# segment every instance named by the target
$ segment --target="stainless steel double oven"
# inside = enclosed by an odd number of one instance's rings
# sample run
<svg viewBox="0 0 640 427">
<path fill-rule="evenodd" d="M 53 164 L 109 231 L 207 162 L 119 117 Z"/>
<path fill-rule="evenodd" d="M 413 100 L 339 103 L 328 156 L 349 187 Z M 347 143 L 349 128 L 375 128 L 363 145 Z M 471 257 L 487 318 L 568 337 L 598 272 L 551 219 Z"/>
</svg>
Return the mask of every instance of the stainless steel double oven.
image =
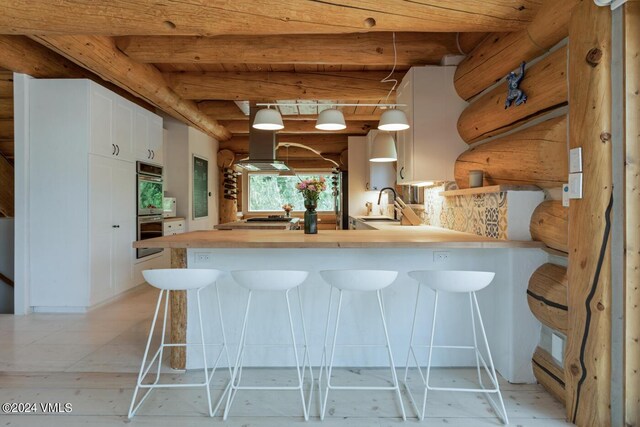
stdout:
<svg viewBox="0 0 640 427">
<path fill-rule="evenodd" d="M 144 240 L 163 236 L 163 198 L 164 194 L 163 185 L 163 172 L 162 167 L 137 161 L 137 240 Z M 138 248 L 136 255 L 138 259 L 164 251 L 160 248 Z"/>
</svg>

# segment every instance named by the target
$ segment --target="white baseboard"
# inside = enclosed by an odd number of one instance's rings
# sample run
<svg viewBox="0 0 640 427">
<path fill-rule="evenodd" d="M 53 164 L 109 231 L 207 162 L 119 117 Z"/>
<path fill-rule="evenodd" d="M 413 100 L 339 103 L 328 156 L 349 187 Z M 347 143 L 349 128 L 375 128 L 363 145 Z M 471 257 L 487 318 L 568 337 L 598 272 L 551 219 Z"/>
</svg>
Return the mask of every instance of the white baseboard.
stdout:
<svg viewBox="0 0 640 427">
<path fill-rule="evenodd" d="M 79 306 L 32 306 L 32 313 L 64 313 L 81 314 L 87 312 L 87 307 Z"/>
</svg>

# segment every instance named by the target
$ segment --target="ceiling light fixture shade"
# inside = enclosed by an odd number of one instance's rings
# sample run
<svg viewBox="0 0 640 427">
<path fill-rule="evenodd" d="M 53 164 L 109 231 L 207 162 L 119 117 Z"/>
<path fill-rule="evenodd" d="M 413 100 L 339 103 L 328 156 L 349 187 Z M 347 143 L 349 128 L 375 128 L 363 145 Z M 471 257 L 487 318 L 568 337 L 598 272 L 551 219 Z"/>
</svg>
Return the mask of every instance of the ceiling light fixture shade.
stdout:
<svg viewBox="0 0 640 427">
<path fill-rule="evenodd" d="M 335 109 L 326 109 L 321 111 L 317 119 L 315 127 L 316 129 L 329 131 L 342 130 L 346 128 L 346 123 L 342 111 Z"/>
<path fill-rule="evenodd" d="M 394 139 L 393 139 L 392 135 L 386 132 L 379 132 L 375 137 L 373 141 L 370 162 L 390 162 L 397 161 L 397 153 Z"/>
<path fill-rule="evenodd" d="M 406 116 L 404 112 L 400 110 L 396 109 L 389 109 L 384 112 L 381 116 L 378 127 L 379 130 L 390 131 L 396 131 L 405 130 L 410 127 Z"/>
<path fill-rule="evenodd" d="M 281 115 L 278 110 L 267 108 L 266 109 L 262 109 L 257 112 L 254 119 L 253 128 L 263 130 L 272 130 L 274 131 L 283 129 L 284 127 L 283 121 Z"/>
</svg>

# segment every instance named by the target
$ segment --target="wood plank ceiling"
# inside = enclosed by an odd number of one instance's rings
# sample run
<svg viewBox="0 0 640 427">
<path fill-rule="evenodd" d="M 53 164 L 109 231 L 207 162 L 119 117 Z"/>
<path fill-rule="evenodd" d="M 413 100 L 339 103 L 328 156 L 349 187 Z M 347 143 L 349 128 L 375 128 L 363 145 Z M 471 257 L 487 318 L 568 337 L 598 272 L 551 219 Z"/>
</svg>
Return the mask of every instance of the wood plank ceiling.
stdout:
<svg viewBox="0 0 640 427">
<path fill-rule="evenodd" d="M 19 72 L 50 69 L 49 63 L 67 61 L 68 74 L 39 72 L 36 77 L 78 77 L 78 68 L 97 79 L 102 79 L 220 140 L 222 147 L 246 155 L 249 119 L 236 102 L 299 102 L 297 107 L 281 108 L 286 123 L 279 139 L 306 144 L 334 159 L 347 149 L 347 135 L 361 135 L 376 126 L 381 110 L 376 107 L 343 107 L 348 129 L 340 134 L 317 131 L 313 123 L 320 109 L 314 103 L 384 103 L 393 84 L 379 82 L 396 64 L 394 77 L 400 79 L 411 66 L 438 64 L 444 56 L 468 53 L 490 31 L 515 31 L 525 28 L 540 7 L 541 0 L 487 0 L 483 2 L 463 2 L 456 0 L 426 0 L 419 2 L 350 0 L 314 1 L 254 0 L 177 2 L 173 0 L 112 1 L 98 4 L 91 0 L 31 0 L 6 0 L 0 3 L 0 42 L 19 44 L 22 57 L 15 55 L 0 61 L 0 66 Z M 45 46 L 52 51 L 47 59 L 30 44 Z M 290 156 L 309 156 L 302 150 L 290 150 Z M 396 52 L 393 47 L 391 31 L 396 31 Z M 0 116 L 6 103 L 0 99 Z M 392 92 L 387 101 L 394 102 L 396 96 Z M 8 148 L 0 144 L 0 152 Z"/>
</svg>

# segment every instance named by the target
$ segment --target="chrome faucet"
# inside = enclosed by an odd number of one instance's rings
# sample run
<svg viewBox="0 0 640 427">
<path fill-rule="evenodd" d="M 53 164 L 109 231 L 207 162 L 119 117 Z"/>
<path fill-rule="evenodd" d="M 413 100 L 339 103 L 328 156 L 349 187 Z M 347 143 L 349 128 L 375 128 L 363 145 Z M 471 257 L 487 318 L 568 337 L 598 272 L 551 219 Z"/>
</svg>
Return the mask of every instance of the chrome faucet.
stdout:
<svg viewBox="0 0 640 427">
<path fill-rule="evenodd" d="M 379 205 L 381 204 L 381 200 L 382 194 L 385 190 L 389 190 L 392 191 L 394 204 L 397 197 L 397 194 L 395 190 L 391 187 L 385 187 L 380 190 L 377 204 Z M 394 211 L 394 220 L 397 220 L 397 212 L 394 205 L 393 213 Z"/>
</svg>

